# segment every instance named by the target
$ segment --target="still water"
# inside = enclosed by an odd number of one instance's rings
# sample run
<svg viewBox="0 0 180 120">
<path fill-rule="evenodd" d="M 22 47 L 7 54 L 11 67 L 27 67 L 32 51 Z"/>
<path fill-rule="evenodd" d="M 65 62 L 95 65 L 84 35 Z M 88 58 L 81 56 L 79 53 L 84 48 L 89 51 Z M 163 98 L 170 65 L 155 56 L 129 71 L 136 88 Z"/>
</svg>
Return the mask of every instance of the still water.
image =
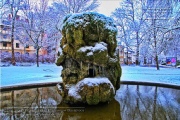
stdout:
<svg viewBox="0 0 180 120">
<path fill-rule="evenodd" d="M 79 105 L 75 106 L 71 106 L 61 102 L 62 100 L 61 96 L 58 93 L 55 86 L 49 87 L 34 88 L 22 90 L 18 90 L 5 92 L 2 92 L 0 97 L 1 107 L 0 114 L 1 120 L 61 120 L 122 120 L 180 120 L 180 90 L 167 88 L 155 87 L 148 86 L 130 85 L 121 85 L 120 89 L 116 93 L 115 99 L 108 103 L 95 106 Z"/>
</svg>

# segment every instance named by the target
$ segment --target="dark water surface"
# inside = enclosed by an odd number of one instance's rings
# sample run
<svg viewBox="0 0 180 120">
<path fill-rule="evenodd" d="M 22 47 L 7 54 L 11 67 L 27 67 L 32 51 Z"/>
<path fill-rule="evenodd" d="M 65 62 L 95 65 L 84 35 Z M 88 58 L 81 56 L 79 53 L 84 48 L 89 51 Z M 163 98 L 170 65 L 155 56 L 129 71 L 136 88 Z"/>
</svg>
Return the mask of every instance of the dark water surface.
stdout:
<svg viewBox="0 0 180 120">
<path fill-rule="evenodd" d="M 79 105 L 75 106 L 71 106 L 61 102 L 62 100 L 61 96 L 58 93 L 55 86 L 51 87 L 31 88 L 32 89 L 18 90 L 5 92 L 1 92 L 1 101 L 0 99 L 1 104 L 0 109 L 1 107 L 0 114 L 1 120 L 14 120 L 12 119 L 19 120 L 122 120 L 180 120 L 180 90 L 167 88 L 146 86 L 132 85 L 121 85 L 121 87 L 116 93 L 115 99 L 108 103 L 95 106 Z"/>
</svg>

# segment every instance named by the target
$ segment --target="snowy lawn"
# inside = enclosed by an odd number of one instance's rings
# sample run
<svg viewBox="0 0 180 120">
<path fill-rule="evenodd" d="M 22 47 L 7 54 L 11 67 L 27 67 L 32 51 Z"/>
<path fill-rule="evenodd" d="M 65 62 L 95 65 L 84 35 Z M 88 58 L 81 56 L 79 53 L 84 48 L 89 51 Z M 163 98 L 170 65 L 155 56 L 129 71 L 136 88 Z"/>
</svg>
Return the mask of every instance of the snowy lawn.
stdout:
<svg viewBox="0 0 180 120">
<path fill-rule="evenodd" d="M 61 81 L 61 77 L 60 76 L 62 68 L 62 67 L 57 66 L 54 64 L 40 64 L 40 67 L 36 67 L 36 64 L 32 66 L 17 66 L 1 67 L 1 86 L 8 86 L 18 84 L 28 84 L 35 83 L 52 82 L 57 82 Z"/>
<path fill-rule="evenodd" d="M 57 66 L 54 64 L 40 64 L 40 65 L 39 69 L 36 65 L 26 67 L 24 66 L 17 66 L 1 67 L 1 86 L 6 86 L 24 84 L 38 83 L 51 82 L 58 82 L 62 81 L 62 78 L 60 76 L 62 68 L 62 67 Z M 158 72 L 155 67 L 149 67 L 129 66 L 122 66 L 122 74 L 121 81 L 144 81 L 149 82 L 164 83 L 180 85 L 180 69 L 176 68 L 160 68 L 160 70 Z"/>
<path fill-rule="evenodd" d="M 121 80 L 124 81 L 138 81 L 158 83 L 165 83 L 176 85 L 180 85 L 180 69 L 176 68 L 168 67 L 170 68 L 160 68 L 160 70 L 156 70 L 156 67 L 148 67 L 132 66 L 122 66 L 122 75 Z"/>
</svg>

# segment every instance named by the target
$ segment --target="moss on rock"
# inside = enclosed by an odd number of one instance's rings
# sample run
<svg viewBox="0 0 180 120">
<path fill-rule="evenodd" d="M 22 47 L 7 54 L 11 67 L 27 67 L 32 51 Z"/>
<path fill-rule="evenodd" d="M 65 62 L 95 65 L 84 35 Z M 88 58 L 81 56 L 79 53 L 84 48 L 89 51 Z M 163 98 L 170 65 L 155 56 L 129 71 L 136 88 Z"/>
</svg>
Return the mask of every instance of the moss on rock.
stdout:
<svg viewBox="0 0 180 120">
<path fill-rule="evenodd" d="M 64 55 L 60 55 L 57 60 L 56 63 L 57 66 L 59 66 L 63 64 L 65 60 L 65 56 Z"/>
<path fill-rule="evenodd" d="M 91 105 L 93 104 L 97 104 L 100 102 L 106 102 L 111 100 L 114 96 L 113 89 L 118 89 L 119 87 L 121 73 L 121 69 L 116 52 L 117 43 L 116 41 L 117 29 L 112 19 L 101 14 L 96 13 L 92 12 L 86 12 L 82 13 L 67 15 L 63 21 L 62 32 L 62 37 L 61 41 L 60 46 L 62 50 L 63 54 L 59 54 L 56 64 L 58 65 L 62 65 L 63 69 L 61 73 L 62 78 L 65 85 L 71 84 L 75 85 L 79 82 L 88 77 L 96 78 L 98 76 L 107 77 L 112 84 L 113 88 L 105 83 L 97 86 L 90 86 L 92 87 L 86 85 L 81 88 L 85 91 L 80 90 L 76 92 L 81 96 L 81 99 L 76 99 L 68 95 L 69 88 L 64 89 L 68 92 L 62 92 L 65 100 L 69 101 L 71 103 L 81 102 L 86 103 Z"/>
</svg>

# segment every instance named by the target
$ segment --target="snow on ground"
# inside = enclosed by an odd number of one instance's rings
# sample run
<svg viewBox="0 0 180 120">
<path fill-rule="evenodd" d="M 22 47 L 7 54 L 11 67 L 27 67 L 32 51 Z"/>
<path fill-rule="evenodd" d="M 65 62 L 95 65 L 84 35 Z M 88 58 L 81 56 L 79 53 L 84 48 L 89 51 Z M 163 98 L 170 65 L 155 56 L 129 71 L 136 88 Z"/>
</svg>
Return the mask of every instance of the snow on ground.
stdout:
<svg viewBox="0 0 180 120">
<path fill-rule="evenodd" d="M 62 67 L 57 66 L 54 64 L 40 64 L 40 65 L 39 69 L 36 65 L 26 67 L 24 66 L 17 66 L 1 67 L 1 76 L 0 80 L 1 82 L 0 86 L 8 86 L 13 85 L 38 83 L 51 82 L 58 82 L 62 81 L 62 78 L 60 76 L 62 68 Z M 150 67 L 130 66 L 122 66 L 122 74 L 121 81 L 143 81 L 160 83 L 164 83 L 180 85 L 180 69 L 176 68 L 160 68 L 159 72 L 155 67 Z"/>
<path fill-rule="evenodd" d="M 171 67 L 167 68 L 160 68 L 160 70 L 156 70 L 156 67 L 148 67 L 132 66 L 122 66 L 122 75 L 121 80 L 124 81 L 141 81 L 146 82 L 163 83 L 173 84 L 177 85 L 176 84 L 180 85 L 180 69 Z"/>
<path fill-rule="evenodd" d="M 34 66 L 17 66 L 1 67 L 1 86 L 7 86 L 21 84 L 41 83 L 46 82 L 57 82 L 61 81 L 61 77 L 60 76 L 62 68 L 62 67 L 57 66 L 54 64 L 40 64 L 40 67 L 36 67 L 36 64 L 32 65 Z"/>
</svg>

